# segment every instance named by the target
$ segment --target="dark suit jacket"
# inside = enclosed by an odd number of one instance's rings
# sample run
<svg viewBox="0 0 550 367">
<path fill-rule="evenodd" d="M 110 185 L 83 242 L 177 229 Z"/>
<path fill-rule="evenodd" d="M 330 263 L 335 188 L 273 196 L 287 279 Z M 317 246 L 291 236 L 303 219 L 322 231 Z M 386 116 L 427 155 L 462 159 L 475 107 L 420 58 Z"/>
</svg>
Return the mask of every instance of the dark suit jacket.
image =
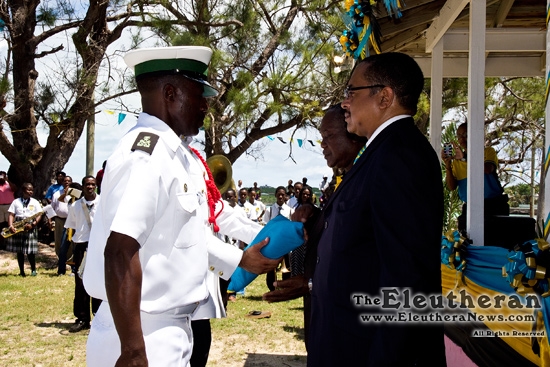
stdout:
<svg viewBox="0 0 550 367">
<path fill-rule="evenodd" d="M 405 323 L 401 324 L 363 323 L 359 315 L 380 312 L 379 308 L 356 307 L 353 294 L 367 294 L 373 297 L 378 296 L 382 287 L 410 288 L 412 293 L 441 294 L 440 253 L 443 210 L 443 192 L 441 170 L 437 155 L 427 140 L 416 127 L 412 118 L 397 120 L 382 131 L 372 142 L 346 176 L 323 211 L 325 224 L 318 246 L 317 264 L 313 280 L 311 329 L 308 338 L 308 366 L 399 366 L 445 366 L 445 360 L 442 325 Z"/>
</svg>

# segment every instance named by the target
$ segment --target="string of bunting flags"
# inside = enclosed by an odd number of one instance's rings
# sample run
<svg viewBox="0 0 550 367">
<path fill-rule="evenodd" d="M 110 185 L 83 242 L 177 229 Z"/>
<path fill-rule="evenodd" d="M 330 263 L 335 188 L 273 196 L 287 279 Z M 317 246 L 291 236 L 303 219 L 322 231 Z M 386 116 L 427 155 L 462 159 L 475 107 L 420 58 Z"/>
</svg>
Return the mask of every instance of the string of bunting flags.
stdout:
<svg viewBox="0 0 550 367">
<path fill-rule="evenodd" d="M 316 146 L 313 140 L 308 139 L 290 138 L 289 141 L 291 143 L 295 141 L 297 142 L 299 147 L 302 147 L 305 142 L 309 142 L 311 145 L 312 146 Z M 281 143 L 286 144 L 288 143 L 281 137 L 277 137 L 277 138 Z M 271 136 L 267 136 L 268 139 L 272 141 L 276 139 L 275 138 Z M 321 141 L 320 140 L 316 140 L 315 142 L 320 145 Z"/>
<path fill-rule="evenodd" d="M 118 123 L 119 125 L 123 122 L 126 117 L 128 113 L 126 113 L 118 112 Z M 102 111 L 109 115 L 113 115 L 117 114 L 117 112 L 113 110 L 104 110 Z M 131 115 L 137 116 L 137 114 L 133 114 Z"/>
<path fill-rule="evenodd" d="M 290 138 L 288 142 L 282 137 L 273 137 L 269 135 L 265 137 L 271 141 L 277 140 L 284 144 L 292 143 L 296 142 L 301 149 L 305 143 L 309 143 L 313 147 L 317 145 L 321 145 L 321 140 L 317 140 L 294 138 Z M 103 110 L 103 112 L 109 115 L 114 116 L 118 114 L 117 119 L 117 123 L 120 125 L 125 119 L 128 114 L 132 115 L 137 117 L 137 114 L 125 112 L 125 113 L 112 110 Z"/>
</svg>

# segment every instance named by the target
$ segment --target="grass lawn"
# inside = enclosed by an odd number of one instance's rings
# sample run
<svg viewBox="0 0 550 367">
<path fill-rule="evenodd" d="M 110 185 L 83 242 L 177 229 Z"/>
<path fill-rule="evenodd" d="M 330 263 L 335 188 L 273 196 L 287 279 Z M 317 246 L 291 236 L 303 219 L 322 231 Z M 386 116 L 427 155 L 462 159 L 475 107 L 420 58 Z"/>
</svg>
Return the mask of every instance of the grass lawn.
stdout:
<svg viewBox="0 0 550 367">
<path fill-rule="evenodd" d="M 38 276 L 23 278 L 19 277 L 15 254 L 0 250 L 0 366 L 85 366 L 85 347 L 88 331 L 69 333 L 68 329 L 74 321 L 72 310 L 74 286 L 74 278 L 69 276 L 57 277 L 55 254 L 47 245 L 41 245 L 37 256 Z M 245 296 L 238 296 L 237 301 L 228 303 L 228 318 L 212 320 L 212 344 L 208 366 L 232 367 L 241 366 L 305 366 L 305 349 L 303 341 L 303 311 L 301 299 L 277 304 L 269 304 L 261 300 L 261 295 L 268 290 L 265 285 L 265 276 L 260 276 L 252 284 L 247 287 Z M 245 316 L 252 310 L 271 311 L 273 316 L 263 319 L 251 319 Z M 27 276 L 30 270 L 26 260 Z"/>
</svg>

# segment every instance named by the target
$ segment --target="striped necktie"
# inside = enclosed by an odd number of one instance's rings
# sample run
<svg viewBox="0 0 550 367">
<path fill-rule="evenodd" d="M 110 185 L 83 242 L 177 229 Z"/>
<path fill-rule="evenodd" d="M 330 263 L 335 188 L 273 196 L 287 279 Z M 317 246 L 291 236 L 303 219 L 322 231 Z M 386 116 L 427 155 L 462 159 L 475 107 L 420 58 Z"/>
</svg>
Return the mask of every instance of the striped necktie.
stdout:
<svg viewBox="0 0 550 367">
<path fill-rule="evenodd" d="M 363 146 L 357 155 L 353 163 L 354 164 L 356 163 L 358 159 L 359 159 L 366 149 L 367 145 L 365 143 L 365 146 Z"/>
</svg>

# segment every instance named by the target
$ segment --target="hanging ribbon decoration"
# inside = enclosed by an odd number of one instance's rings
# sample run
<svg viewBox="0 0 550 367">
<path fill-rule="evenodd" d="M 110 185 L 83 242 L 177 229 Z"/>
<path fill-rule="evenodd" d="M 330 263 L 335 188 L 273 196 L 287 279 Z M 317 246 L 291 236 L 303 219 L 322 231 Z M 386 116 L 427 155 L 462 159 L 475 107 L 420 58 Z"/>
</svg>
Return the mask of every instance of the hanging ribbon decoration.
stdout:
<svg viewBox="0 0 550 367">
<path fill-rule="evenodd" d="M 457 230 L 454 231 L 450 230 L 442 237 L 441 258 L 442 263 L 451 269 L 459 271 L 463 271 L 466 266 L 466 253 L 467 255 L 466 246 L 471 243 L 467 238 L 463 238 Z"/>
<path fill-rule="evenodd" d="M 344 0 L 345 12 L 342 17 L 347 28 L 341 33 L 340 42 L 346 54 L 356 59 L 363 59 L 369 56 L 369 42 L 375 52 L 380 54 L 381 30 L 376 17 L 376 8 L 377 4 L 380 0 L 363 1 L 357 0 Z M 402 3 L 398 0 L 384 0 L 383 2 L 389 16 L 396 19 L 402 17 Z"/>
<path fill-rule="evenodd" d="M 532 293 L 538 294 L 546 298 L 550 293 L 549 278 L 550 274 L 547 274 L 547 270 L 550 265 L 550 244 L 544 239 L 538 238 L 538 239 L 527 241 L 521 245 L 517 245 L 507 258 L 511 261 L 503 266 L 503 275 L 516 292 L 521 295 Z"/>
</svg>

